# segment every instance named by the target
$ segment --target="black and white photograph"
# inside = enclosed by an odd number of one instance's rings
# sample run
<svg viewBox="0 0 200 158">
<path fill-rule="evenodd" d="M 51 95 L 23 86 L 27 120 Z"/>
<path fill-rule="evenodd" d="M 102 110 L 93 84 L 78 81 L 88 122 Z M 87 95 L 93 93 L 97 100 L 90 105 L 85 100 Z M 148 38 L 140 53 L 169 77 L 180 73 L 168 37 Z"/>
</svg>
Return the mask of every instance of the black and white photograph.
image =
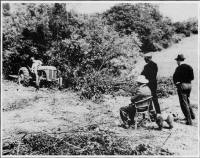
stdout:
<svg viewBox="0 0 200 158">
<path fill-rule="evenodd" d="M 1 157 L 15 156 L 20 157 L 60 156 L 64 157 L 81 156 L 114 156 L 121 157 L 128 156 L 135 157 L 139 156 L 178 157 L 199 157 L 199 51 L 198 20 L 200 15 L 199 2 L 189 1 L 103 1 L 1 1 Z"/>
</svg>

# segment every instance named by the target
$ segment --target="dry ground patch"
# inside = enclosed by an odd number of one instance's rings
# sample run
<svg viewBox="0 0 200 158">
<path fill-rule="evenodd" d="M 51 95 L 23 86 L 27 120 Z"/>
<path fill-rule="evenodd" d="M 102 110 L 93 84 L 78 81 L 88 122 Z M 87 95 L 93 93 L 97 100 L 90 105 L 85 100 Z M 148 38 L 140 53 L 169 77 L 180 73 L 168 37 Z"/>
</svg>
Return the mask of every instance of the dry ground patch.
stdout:
<svg viewBox="0 0 200 158">
<path fill-rule="evenodd" d="M 160 100 L 162 110 L 168 111 L 173 110 L 180 114 L 179 117 L 179 121 L 175 123 L 175 126 L 173 130 L 165 129 L 158 131 L 156 123 L 147 123 L 144 127 L 140 127 L 136 132 L 134 129 L 124 129 L 120 127 L 119 108 L 130 103 L 130 97 L 121 97 L 105 96 L 105 101 L 100 104 L 96 104 L 90 101 L 82 101 L 77 94 L 67 91 L 57 91 L 42 89 L 38 92 L 35 92 L 33 88 L 29 87 L 30 88 L 21 87 L 17 90 L 18 85 L 10 82 L 4 81 L 3 86 L 3 98 L 2 105 L 3 109 L 2 118 L 2 127 L 3 141 L 19 141 L 24 135 L 29 133 L 40 132 L 48 134 L 51 133 L 59 133 L 61 134 L 72 130 L 81 129 L 89 129 L 89 131 L 99 132 L 108 131 L 120 137 L 128 138 L 130 146 L 134 149 L 136 147 L 141 144 L 148 145 L 153 148 L 158 148 L 162 146 L 162 148 L 170 152 L 178 155 L 185 154 L 189 155 L 197 153 L 198 138 L 197 123 L 196 119 L 193 126 L 186 126 L 182 120 L 183 118 L 176 96 Z M 166 143 L 164 142 L 170 134 L 170 136 Z M 16 98 L 9 99 L 12 96 L 16 96 Z M 17 106 L 9 106 L 13 104 Z"/>
</svg>

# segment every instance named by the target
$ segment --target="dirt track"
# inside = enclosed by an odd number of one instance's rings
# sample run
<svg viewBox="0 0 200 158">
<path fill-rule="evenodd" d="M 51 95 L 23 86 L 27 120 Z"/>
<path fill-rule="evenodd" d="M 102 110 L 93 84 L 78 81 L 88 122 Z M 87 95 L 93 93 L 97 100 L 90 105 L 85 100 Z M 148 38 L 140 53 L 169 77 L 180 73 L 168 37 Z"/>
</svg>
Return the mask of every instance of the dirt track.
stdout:
<svg viewBox="0 0 200 158">
<path fill-rule="evenodd" d="M 198 120 L 194 119 L 194 126 L 189 126 L 185 125 L 177 96 L 173 96 L 169 98 L 159 100 L 162 111 L 170 111 L 178 113 L 178 119 L 175 123 L 175 127 L 171 130 L 166 128 L 159 132 L 155 123 L 148 123 L 145 128 L 141 127 L 136 131 L 133 129 L 124 129 L 118 126 L 120 123 L 119 112 L 119 108 L 125 105 L 128 105 L 130 101 L 130 97 L 119 97 L 105 96 L 105 101 L 100 104 L 96 104 L 90 101 L 84 101 L 79 99 L 78 95 L 69 91 L 55 91 L 46 89 L 42 89 L 38 92 L 35 92 L 33 87 L 20 87 L 13 82 L 3 81 L 2 88 L 2 132 L 3 140 L 10 139 L 19 139 L 24 133 L 41 131 L 46 133 L 67 131 L 82 126 L 86 126 L 90 124 L 98 124 L 101 129 L 108 129 L 115 132 L 116 134 L 130 137 L 130 142 L 133 147 L 139 144 L 148 144 L 152 146 L 159 147 L 163 144 L 163 147 L 176 155 L 186 155 L 195 156 L 198 152 Z M 197 35 L 186 39 L 180 43 L 162 52 L 156 53 L 153 57 L 156 62 L 157 62 L 160 69 L 159 76 L 170 75 L 177 65 L 173 59 L 177 56 L 176 52 L 179 50 L 188 57 L 188 61 L 193 66 L 196 77 L 198 72 L 197 63 L 197 54 L 195 54 L 197 49 Z M 193 83 L 193 90 L 191 96 L 191 103 L 197 115 L 198 111 L 198 97 L 197 92 L 198 86 L 196 86 L 198 82 L 197 77 Z M 164 145 L 163 143 L 170 134 L 170 137 Z"/>
</svg>

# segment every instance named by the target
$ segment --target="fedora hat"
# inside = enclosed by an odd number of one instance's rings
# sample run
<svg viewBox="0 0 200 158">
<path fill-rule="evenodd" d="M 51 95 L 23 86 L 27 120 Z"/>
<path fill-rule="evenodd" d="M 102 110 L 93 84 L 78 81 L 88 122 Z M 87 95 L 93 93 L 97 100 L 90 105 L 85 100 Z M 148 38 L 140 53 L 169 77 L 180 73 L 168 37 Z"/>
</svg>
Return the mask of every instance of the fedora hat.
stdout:
<svg viewBox="0 0 200 158">
<path fill-rule="evenodd" d="M 141 75 L 139 76 L 138 77 L 136 81 L 136 82 L 143 83 L 145 84 L 149 82 L 145 77 L 146 76 Z"/>
<path fill-rule="evenodd" d="M 178 54 L 177 58 L 175 58 L 175 60 L 180 61 L 184 61 L 185 59 L 184 55 L 182 54 Z"/>
</svg>

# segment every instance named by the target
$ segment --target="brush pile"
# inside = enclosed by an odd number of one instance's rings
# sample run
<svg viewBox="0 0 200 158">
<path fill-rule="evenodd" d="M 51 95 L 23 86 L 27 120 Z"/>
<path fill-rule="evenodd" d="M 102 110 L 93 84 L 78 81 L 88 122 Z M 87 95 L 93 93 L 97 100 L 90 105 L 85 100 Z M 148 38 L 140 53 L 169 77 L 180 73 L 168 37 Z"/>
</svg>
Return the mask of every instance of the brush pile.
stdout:
<svg viewBox="0 0 200 158">
<path fill-rule="evenodd" d="M 142 144 L 139 145 L 134 148 L 129 144 L 128 139 L 124 137 L 118 136 L 114 133 L 108 130 L 101 130 L 98 128 L 92 130 L 88 128 L 86 132 L 85 130 L 80 131 L 65 133 L 57 135 L 52 136 L 52 134 L 37 133 L 33 133 L 27 134 L 23 137 L 22 136 L 21 142 L 3 143 L 3 155 L 164 155 L 171 155 L 173 154 L 163 149 L 156 152 L 155 148 L 148 145 Z"/>
</svg>

